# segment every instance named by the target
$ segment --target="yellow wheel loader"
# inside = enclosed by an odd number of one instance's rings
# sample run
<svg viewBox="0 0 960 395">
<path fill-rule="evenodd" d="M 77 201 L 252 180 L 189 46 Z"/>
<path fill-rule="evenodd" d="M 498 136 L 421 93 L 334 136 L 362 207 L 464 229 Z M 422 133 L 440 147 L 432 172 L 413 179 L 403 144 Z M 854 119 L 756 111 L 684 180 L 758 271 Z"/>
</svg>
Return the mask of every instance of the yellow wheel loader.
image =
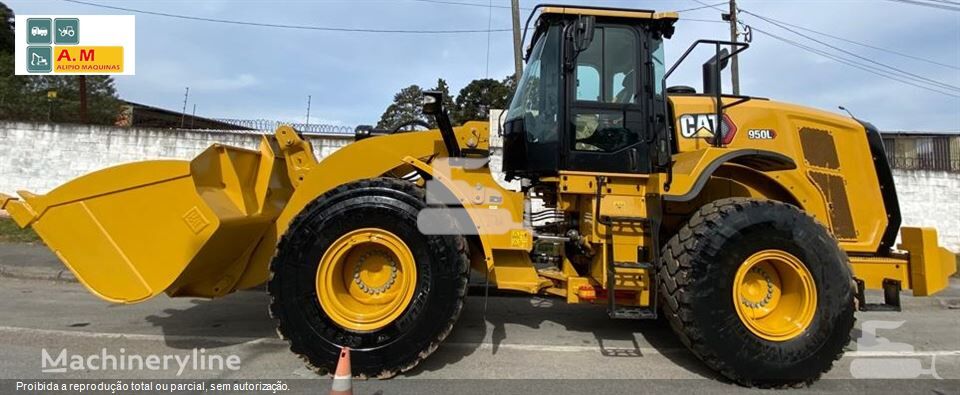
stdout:
<svg viewBox="0 0 960 395">
<path fill-rule="evenodd" d="M 162 160 L 121 165 L 83 176 L 42 195 L 19 191 L 20 199 L 0 194 L 0 204 L 22 227 L 31 226 L 88 290 L 113 303 L 136 303 L 158 295 L 214 298 L 267 283 L 271 312 L 291 349 L 321 374 L 333 371 L 341 346 L 352 348 L 354 375 L 388 378 L 412 368 L 436 349 L 452 329 L 462 309 L 471 269 L 498 289 L 558 297 L 570 303 L 595 303 L 615 319 L 651 319 L 663 315 L 689 350 L 710 367 L 741 385 L 769 387 L 810 383 L 828 370 L 849 342 L 856 309 L 898 309 L 901 289 L 928 296 L 946 287 L 948 277 L 956 270 L 954 255 L 938 245 L 935 229 L 901 227 L 896 191 L 878 130 L 868 123 L 830 113 L 756 97 L 722 94 L 719 74 L 730 57 L 746 48 L 746 44 L 707 40 L 695 42 L 676 64 L 680 64 L 697 46 L 712 49 L 713 57 L 703 65 L 703 90 L 669 85 L 662 45 L 673 32 L 678 13 L 626 9 L 537 5 L 525 70 L 502 123 L 503 167 L 507 178 L 521 180 L 521 190 L 508 190 L 490 173 L 490 126 L 482 121 L 452 127 L 438 92 L 426 93 L 422 112 L 437 117 L 438 130 L 404 132 L 358 127 L 356 141 L 318 162 L 309 143 L 290 127 L 281 127 L 255 151 L 215 144 L 192 161 Z M 884 289 L 883 303 L 866 303 L 864 289 Z M 532 210 L 531 199 L 542 202 L 543 209 Z"/>
</svg>

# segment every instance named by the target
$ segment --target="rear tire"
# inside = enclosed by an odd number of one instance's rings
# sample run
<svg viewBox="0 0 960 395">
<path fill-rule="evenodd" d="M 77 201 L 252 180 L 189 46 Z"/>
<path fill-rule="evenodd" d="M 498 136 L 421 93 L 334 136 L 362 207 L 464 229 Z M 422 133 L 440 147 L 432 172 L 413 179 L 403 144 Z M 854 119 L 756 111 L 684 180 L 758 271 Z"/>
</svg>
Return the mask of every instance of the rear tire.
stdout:
<svg viewBox="0 0 960 395">
<path fill-rule="evenodd" d="M 345 346 L 351 349 L 352 372 L 355 376 L 387 378 L 412 368 L 433 352 L 451 330 L 463 307 L 469 265 L 466 242 L 462 236 L 423 235 L 417 228 L 417 215 L 425 206 L 424 191 L 409 182 L 386 178 L 377 178 L 343 185 L 315 199 L 293 221 L 277 246 L 277 253 L 272 262 L 268 291 L 272 298 L 269 312 L 278 321 L 278 333 L 290 343 L 290 348 L 320 374 L 331 374 L 335 370 L 341 348 Z M 409 272 L 413 281 L 412 295 L 396 318 L 383 319 L 383 324 L 369 330 L 350 328 L 334 310 L 326 310 L 317 295 L 322 283 L 318 274 L 322 264 L 330 265 L 325 253 L 347 235 L 372 228 L 395 237 L 413 257 Z M 390 287 L 394 282 L 393 277 L 385 287 Z"/>
<path fill-rule="evenodd" d="M 805 385 L 813 382 L 832 367 L 833 362 L 841 357 L 854 323 L 855 300 L 847 258 L 832 235 L 814 219 L 795 207 L 780 202 L 730 198 L 712 202 L 699 209 L 663 248 L 659 273 L 661 306 L 671 326 L 686 346 L 708 366 L 741 385 L 766 388 Z M 755 256 L 763 257 L 766 251 L 777 251 L 789 261 L 800 265 L 795 272 L 798 279 L 806 272 L 808 289 L 815 292 L 807 304 L 790 304 L 779 298 L 783 306 L 805 306 L 809 308 L 805 325 L 797 324 L 798 331 L 779 338 L 757 326 L 755 316 L 742 316 L 736 303 L 753 308 L 760 303 L 768 303 L 773 290 L 770 277 L 786 279 L 792 272 L 789 265 L 754 278 L 762 285 L 751 290 L 759 297 L 753 301 L 734 293 L 742 276 L 741 265 L 748 265 Z"/>
</svg>

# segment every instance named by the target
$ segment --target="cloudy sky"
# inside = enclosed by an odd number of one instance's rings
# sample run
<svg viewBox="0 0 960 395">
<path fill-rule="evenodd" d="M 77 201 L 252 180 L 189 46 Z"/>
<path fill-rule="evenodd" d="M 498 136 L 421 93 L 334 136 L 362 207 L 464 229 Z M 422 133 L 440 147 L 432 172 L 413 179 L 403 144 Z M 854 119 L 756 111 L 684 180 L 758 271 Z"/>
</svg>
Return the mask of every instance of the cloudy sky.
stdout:
<svg viewBox="0 0 960 395">
<path fill-rule="evenodd" d="M 474 78 L 501 78 L 513 72 L 511 33 L 498 31 L 489 33 L 490 52 L 487 58 L 488 33 L 442 34 L 404 34 L 358 33 L 284 29 L 216 23 L 133 13 L 137 16 L 137 75 L 116 77 L 121 98 L 170 109 L 182 108 L 184 87 L 190 86 L 190 109 L 195 102 L 199 116 L 253 119 L 261 118 L 300 122 L 305 119 L 307 95 L 312 95 L 311 121 L 348 125 L 375 123 L 395 92 L 412 83 L 433 87 L 438 76 L 447 79 L 454 93 Z M 886 130 L 960 131 L 960 90 L 960 62 L 960 13 L 885 0 L 739 0 L 740 7 L 757 15 L 950 66 L 942 66 L 844 42 L 804 30 L 794 30 L 860 56 L 842 53 L 775 26 L 751 14 L 741 14 L 742 21 L 763 31 L 882 70 L 892 66 L 912 74 L 897 79 L 932 80 L 950 96 L 887 79 L 798 48 L 755 31 L 752 46 L 741 58 L 741 92 L 835 111 L 839 104 Z M 334 27 L 412 30 L 475 29 L 508 29 L 510 25 L 509 0 L 454 0 L 440 1 L 418 0 L 325 0 L 321 1 L 217 0 L 120 1 L 83 0 L 92 3 L 188 16 L 265 23 Z M 667 44 L 668 63 L 678 56 L 697 38 L 729 38 L 729 31 L 716 10 L 706 8 L 682 13 L 676 34 Z M 127 14 L 132 13 L 57 0 L 6 0 L 16 14 Z M 694 0 L 612 0 L 588 2 L 603 5 L 668 10 L 683 10 L 702 6 Z M 669 83 L 700 86 L 698 65 L 709 55 L 705 52 L 685 63 Z M 522 0 L 523 15 L 537 2 Z M 714 5 L 722 0 L 703 0 Z"/>
</svg>

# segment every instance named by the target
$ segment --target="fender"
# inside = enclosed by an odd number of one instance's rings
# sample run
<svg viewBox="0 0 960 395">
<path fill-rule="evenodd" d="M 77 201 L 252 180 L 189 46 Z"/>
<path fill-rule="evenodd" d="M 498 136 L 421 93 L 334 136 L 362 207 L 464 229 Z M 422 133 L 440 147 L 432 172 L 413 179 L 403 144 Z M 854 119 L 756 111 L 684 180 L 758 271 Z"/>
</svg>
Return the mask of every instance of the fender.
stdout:
<svg viewBox="0 0 960 395">
<path fill-rule="evenodd" d="M 487 159 L 450 158 L 437 154 L 445 152 L 439 131 L 391 134 L 357 141 L 341 148 L 319 162 L 286 158 L 291 180 L 295 190 L 273 226 L 268 229 L 251 255 L 250 262 L 237 284 L 236 289 L 243 289 L 257 286 L 268 279 L 270 263 L 281 235 L 285 233 L 290 223 L 309 203 L 338 186 L 357 181 L 387 175 L 398 176 L 416 170 L 427 182 L 428 192 L 432 180 L 455 197 L 468 216 L 470 224 L 464 224 L 467 234 L 478 235 L 488 271 L 493 269 L 494 254 L 502 255 L 504 251 L 530 251 L 532 247 L 532 233 L 523 227 L 523 194 L 500 187 L 485 165 Z M 526 291 L 534 290 L 540 284 L 535 270 L 527 258 L 527 262 L 515 262 L 522 273 L 501 274 L 498 286 Z M 455 129 L 461 145 L 469 145 L 469 140 L 485 132 L 486 124 L 470 123 Z M 479 165 L 464 165 L 470 161 L 482 161 Z M 479 148 L 484 148 L 486 141 L 480 141 Z M 524 258 L 528 254 L 514 254 Z"/>
<path fill-rule="evenodd" d="M 792 170 L 797 168 L 797 164 L 792 158 L 777 152 L 755 149 L 744 149 L 732 150 L 717 148 L 709 148 L 675 155 L 673 187 L 664 194 L 664 200 L 670 202 L 686 202 L 692 200 L 698 196 L 710 178 L 718 168 L 727 163 L 742 165 L 758 171 L 765 172 Z"/>
<path fill-rule="evenodd" d="M 278 144 L 286 146 L 304 144 L 307 148 L 298 150 L 305 155 L 289 155 L 285 157 L 291 184 L 295 188 L 289 200 L 272 226 L 268 229 L 251 255 L 250 261 L 234 288 L 243 289 L 258 286 L 267 280 L 269 273 L 269 265 L 281 235 L 285 233 L 291 221 L 313 200 L 340 185 L 364 179 L 378 177 L 404 165 L 403 158 L 407 156 L 430 158 L 442 149 L 436 145 L 441 141 L 438 130 L 425 132 L 407 133 L 380 136 L 350 143 L 318 162 L 314 157 L 308 142 L 302 140 L 294 134 L 287 141 L 278 134 Z"/>
</svg>

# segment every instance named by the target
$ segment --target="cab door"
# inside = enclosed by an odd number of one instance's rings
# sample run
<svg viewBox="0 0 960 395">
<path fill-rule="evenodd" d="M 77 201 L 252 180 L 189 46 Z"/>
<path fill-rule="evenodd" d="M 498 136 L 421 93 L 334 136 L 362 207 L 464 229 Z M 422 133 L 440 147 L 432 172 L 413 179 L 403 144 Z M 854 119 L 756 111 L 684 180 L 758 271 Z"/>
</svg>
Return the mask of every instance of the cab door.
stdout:
<svg viewBox="0 0 960 395">
<path fill-rule="evenodd" d="M 651 165 L 648 138 L 651 132 L 643 103 L 647 96 L 644 81 L 649 80 L 648 69 L 641 66 L 644 58 L 642 49 L 645 42 L 637 29 L 629 25 L 597 24 L 594 34 L 594 38 L 588 47 L 576 56 L 575 68 L 566 72 L 568 107 L 566 118 L 563 164 L 564 170 L 623 173 L 650 173 Z"/>
</svg>

